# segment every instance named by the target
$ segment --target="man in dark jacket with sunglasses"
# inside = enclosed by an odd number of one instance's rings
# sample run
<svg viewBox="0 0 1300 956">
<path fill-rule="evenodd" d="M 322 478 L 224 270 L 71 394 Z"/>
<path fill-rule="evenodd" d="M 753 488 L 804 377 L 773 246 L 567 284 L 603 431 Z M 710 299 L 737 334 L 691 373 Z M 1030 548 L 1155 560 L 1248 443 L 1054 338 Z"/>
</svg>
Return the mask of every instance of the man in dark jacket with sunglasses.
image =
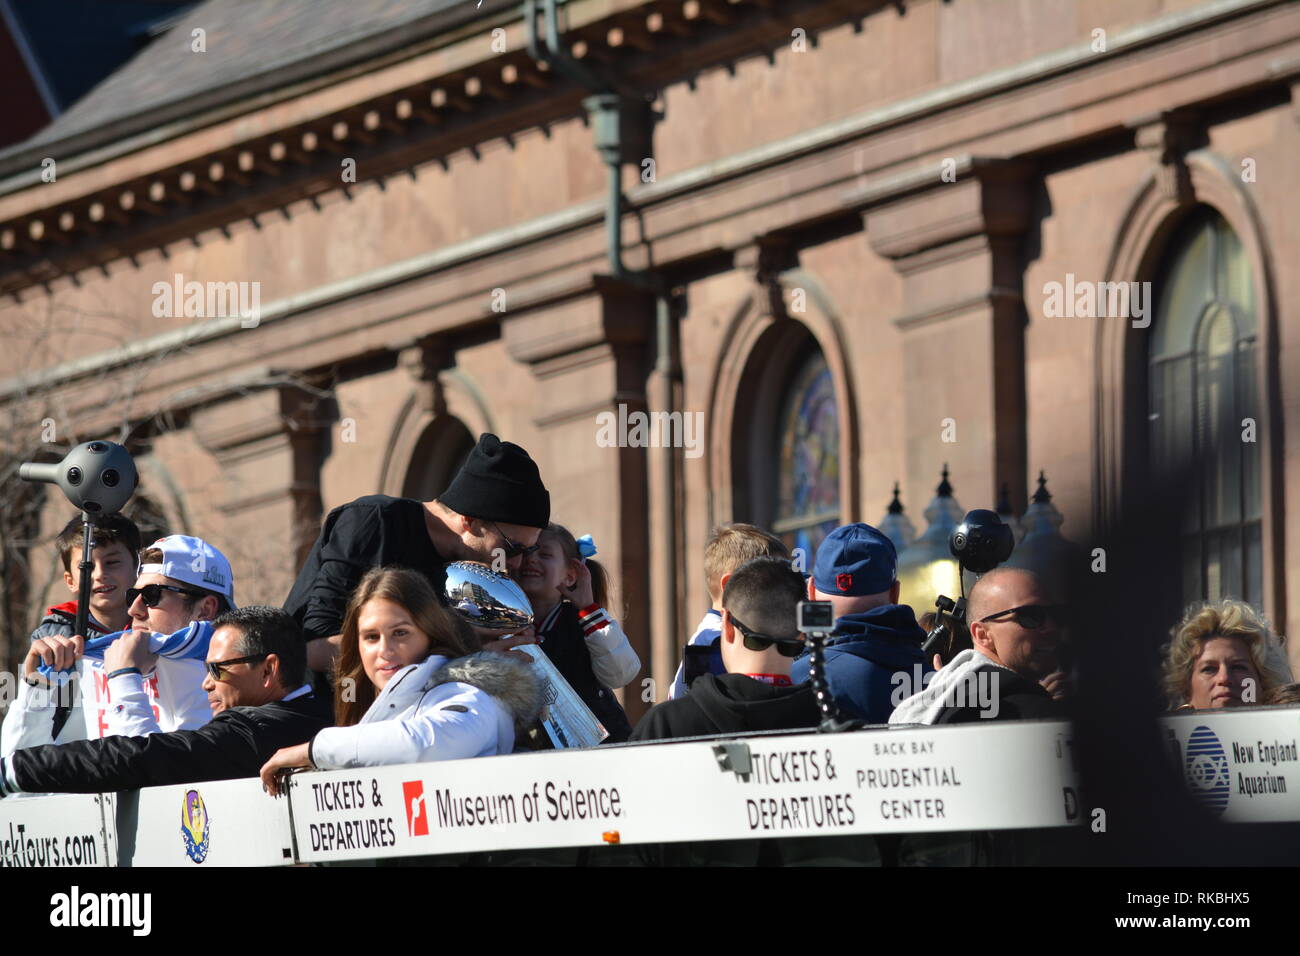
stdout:
<svg viewBox="0 0 1300 956">
<path fill-rule="evenodd" d="M 973 647 L 961 651 L 927 683 L 925 690 L 901 702 L 891 716 L 890 723 L 938 724 L 1017 719 L 1064 719 L 1068 688 L 1066 676 L 1060 669 L 1062 608 L 1055 604 L 1044 581 L 1031 570 L 1002 566 L 982 575 L 971 589 L 966 608 Z"/>
<path fill-rule="evenodd" d="M 0 797 L 18 793 L 97 793 L 166 785 L 257 776 L 264 763 L 279 749 L 304 743 L 332 722 L 328 702 L 315 697 L 310 686 L 302 682 L 305 661 L 302 634 L 294 621 L 281 609 L 252 606 L 224 613 L 216 621 L 206 660 L 208 673 L 204 685 L 214 717 L 203 728 L 135 737 L 115 736 L 19 750 L 0 762 Z"/>
<path fill-rule="evenodd" d="M 722 595 L 722 623 L 719 644 L 727 673 L 721 675 L 705 674 L 693 681 L 689 695 L 656 706 L 639 722 L 630 739 L 642 741 L 766 730 L 796 730 L 816 727 L 821 719 L 810 684 L 794 684 L 791 678 L 792 661 L 803 649 L 802 637 L 797 628 L 797 606 L 803 597 L 803 579 L 786 560 L 762 556 L 745 563 L 732 574 Z"/>
</svg>

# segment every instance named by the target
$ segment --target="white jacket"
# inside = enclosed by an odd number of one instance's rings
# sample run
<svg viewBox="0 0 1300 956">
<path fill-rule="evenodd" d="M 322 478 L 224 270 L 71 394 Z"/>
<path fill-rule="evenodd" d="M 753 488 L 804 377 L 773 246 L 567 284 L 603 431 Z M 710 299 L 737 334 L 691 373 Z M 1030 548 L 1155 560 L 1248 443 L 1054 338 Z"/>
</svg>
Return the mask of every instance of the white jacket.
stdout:
<svg viewBox="0 0 1300 956">
<path fill-rule="evenodd" d="M 591 609 L 578 611 L 579 620 L 591 660 L 592 670 L 598 682 L 605 687 L 613 689 L 623 688 L 640 672 L 641 663 L 627 636 L 617 621 L 602 606 Z"/>
<path fill-rule="evenodd" d="M 310 744 L 310 762 L 319 769 L 338 769 L 478 757 L 512 752 L 517 732 L 533 724 L 542 708 L 541 686 L 526 664 L 501 654 L 484 652 L 450 662 L 438 654 L 396 672 L 357 725 L 323 729 Z"/>
<path fill-rule="evenodd" d="M 687 641 L 687 646 L 706 645 L 712 645 L 720 638 L 722 620 L 720 612 L 711 608 L 700 621 L 695 631 Z M 677 699 L 686 695 L 688 689 L 686 684 L 684 671 L 685 659 L 683 658 L 678 668 L 669 692 L 669 699 Z"/>
<path fill-rule="evenodd" d="M 74 686 L 63 690 L 29 685 L 25 680 L 19 683 L 19 696 L 9 707 L 0 730 L 0 756 L 7 757 L 19 749 L 116 735 L 145 736 L 153 733 L 196 729 L 211 721 L 212 714 L 202 684 L 205 668 L 203 661 L 160 659 L 151 675 L 122 675 L 109 682 L 102 661 L 84 657 L 77 660 Z M 71 699 L 70 715 L 56 739 L 53 733 L 53 719 L 60 699 Z"/>
</svg>

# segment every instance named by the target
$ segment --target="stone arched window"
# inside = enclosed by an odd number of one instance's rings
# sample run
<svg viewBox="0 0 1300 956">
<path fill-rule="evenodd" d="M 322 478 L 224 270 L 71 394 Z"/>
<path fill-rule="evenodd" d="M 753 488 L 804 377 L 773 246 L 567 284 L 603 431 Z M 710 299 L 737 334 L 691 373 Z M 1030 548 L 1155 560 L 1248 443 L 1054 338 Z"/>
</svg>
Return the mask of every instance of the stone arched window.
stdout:
<svg viewBox="0 0 1300 956">
<path fill-rule="evenodd" d="M 1257 376 L 1258 317 L 1253 270 L 1240 240 L 1221 215 L 1210 207 L 1197 206 L 1171 237 L 1155 276 L 1156 310 L 1147 353 L 1149 454 L 1156 481 L 1175 481 L 1190 492 L 1183 525 L 1182 558 L 1183 601 L 1237 597 L 1262 608 L 1264 591 L 1261 468 L 1262 423 Z"/>
<path fill-rule="evenodd" d="M 449 415 L 433 420 L 421 435 L 411 456 L 411 463 L 403 482 L 401 495 L 423 501 L 431 500 L 444 492 L 471 452 L 475 443 L 474 437 L 461 421 Z"/>
<path fill-rule="evenodd" d="M 840 524 L 858 520 L 857 429 L 853 393 L 840 331 L 843 321 L 815 275 L 795 268 L 780 275 L 782 296 L 766 286 L 743 304 L 727 334 L 711 389 L 710 417 L 705 428 L 710 442 L 709 508 L 713 521 L 745 521 L 775 532 L 791 549 L 800 548 L 807 569 L 824 536 Z M 790 297 L 793 308 L 786 309 L 783 298 Z"/>
<path fill-rule="evenodd" d="M 811 334 L 800 323 L 787 321 L 776 333 L 782 341 L 768 352 L 770 357 L 759 374 L 748 376 L 751 385 L 761 381 L 763 387 L 754 389 L 746 424 L 747 468 L 738 478 L 737 500 L 745 504 L 737 514 L 777 533 L 790 548 L 802 548 L 810 557 L 827 533 L 841 523 L 841 420 L 833 377 L 824 355 Z"/>
</svg>

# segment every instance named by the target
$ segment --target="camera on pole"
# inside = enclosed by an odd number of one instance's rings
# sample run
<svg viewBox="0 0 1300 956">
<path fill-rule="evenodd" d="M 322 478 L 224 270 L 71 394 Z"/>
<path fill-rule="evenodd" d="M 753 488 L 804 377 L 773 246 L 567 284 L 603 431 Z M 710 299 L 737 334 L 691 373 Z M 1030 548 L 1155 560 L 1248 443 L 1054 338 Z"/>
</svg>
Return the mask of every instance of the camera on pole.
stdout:
<svg viewBox="0 0 1300 956">
<path fill-rule="evenodd" d="M 74 633 L 85 636 L 88 623 L 93 564 L 92 556 L 93 530 L 96 518 L 116 514 L 124 507 L 136 490 L 138 477 L 133 459 L 123 446 L 98 439 L 74 447 L 59 463 L 24 463 L 20 465 L 19 476 L 21 480 L 55 484 L 82 514 L 83 528 L 83 549 L 79 564 L 80 580 L 76 620 Z"/>
<path fill-rule="evenodd" d="M 941 594 L 936 600 L 936 620 L 923 645 L 923 651 L 927 656 L 946 651 L 945 662 L 953 657 L 957 651 L 954 642 L 957 626 L 964 632 L 966 624 L 966 600 L 964 592 L 964 573 L 984 574 L 1009 559 L 1014 548 L 1014 532 L 993 510 L 976 509 L 967 513 L 960 524 L 952 531 L 949 540 L 949 550 L 958 562 L 962 594 L 957 600 Z"/>
</svg>

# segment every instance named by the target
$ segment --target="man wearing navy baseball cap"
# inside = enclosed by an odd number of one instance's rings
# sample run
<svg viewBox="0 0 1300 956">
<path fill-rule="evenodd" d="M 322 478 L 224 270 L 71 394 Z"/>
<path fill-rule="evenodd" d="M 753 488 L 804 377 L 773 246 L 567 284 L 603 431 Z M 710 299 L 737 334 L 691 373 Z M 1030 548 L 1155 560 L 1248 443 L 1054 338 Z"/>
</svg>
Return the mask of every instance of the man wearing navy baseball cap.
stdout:
<svg viewBox="0 0 1300 956">
<path fill-rule="evenodd" d="M 879 530 L 862 522 L 836 528 L 826 537 L 817 550 L 813 573 L 807 581 L 809 599 L 832 602 L 836 619 L 834 632 L 826 643 L 826 672 L 832 694 L 843 716 L 860 718 L 874 724 L 887 722 L 896 699 L 901 700 L 921 687 L 909 688 L 933 668 L 921 650 L 925 636 L 910 606 L 898 604 L 897 555 L 892 541 Z M 795 662 L 791 676 L 795 682 L 808 680 L 809 660 L 806 654 Z M 898 674 L 905 675 L 903 694 L 895 693 L 900 681 Z"/>
</svg>

